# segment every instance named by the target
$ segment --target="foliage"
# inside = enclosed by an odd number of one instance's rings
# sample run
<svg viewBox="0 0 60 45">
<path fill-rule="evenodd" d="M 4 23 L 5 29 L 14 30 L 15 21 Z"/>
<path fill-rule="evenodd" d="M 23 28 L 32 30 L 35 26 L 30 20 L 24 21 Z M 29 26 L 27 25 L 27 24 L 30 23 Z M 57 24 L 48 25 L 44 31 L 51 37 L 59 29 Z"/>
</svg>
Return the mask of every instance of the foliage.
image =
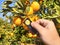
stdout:
<svg viewBox="0 0 60 45">
<path fill-rule="evenodd" d="M 24 29 L 23 25 L 25 20 L 27 19 L 27 17 L 33 22 L 32 20 L 35 20 L 36 21 L 37 20 L 37 17 L 39 19 L 41 18 L 41 19 L 49 19 L 49 20 L 53 20 L 57 28 L 57 30 L 60 36 L 60 25 L 57 25 L 60 24 L 60 0 L 6 0 L 3 2 L 3 5 L 2 5 L 3 9 L 2 10 L 1 13 L 3 13 L 3 18 L 5 16 L 6 17 L 6 20 L 0 19 L 0 45 L 20 45 L 20 43 L 33 43 L 33 44 L 36 44 L 38 42 L 38 43 L 42 43 L 41 39 L 38 38 L 30 38 L 26 35 L 29 34 L 30 31 L 29 30 Z M 30 10 L 30 7 L 33 2 L 36 1 L 39 5 L 40 6 L 40 9 L 36 11 L 33 11 L 33 14 L 32 11 Z M 14 17 L 17 17 L 18 18 L 18 17 L 21 18 L 22 21 L 22 24 L 20 25 L 19 26 L 15 25 L 13 26 L 13 28 L 12 28 L 12 25 L 15 23 L 13 22 Z M 10 6 L 11 4 L 14 3 L 14 6 Z M 34 18 L 34 16 L 36 16 L 36 18 Z M 28 15 L 28 12 L 29 12 L 29 15 Z M 7 21 L 10 20 L 10 22 Z M 11 12 L 11 14 L 9 12 Z M 16 19 L 14 21 L 15 21 Z M 28 7 L 28 8 L 27 7 Z M 31 12 L 31 13 L 30 13 Z M 7 13 L 8 13 L 8 14 Z M 33 17 L 33 18 L 32 17 Z M 2 23 L 3 22 L 3 23 Z M 58 28 L 59 27 L 59 28 Z"/>
</svg>

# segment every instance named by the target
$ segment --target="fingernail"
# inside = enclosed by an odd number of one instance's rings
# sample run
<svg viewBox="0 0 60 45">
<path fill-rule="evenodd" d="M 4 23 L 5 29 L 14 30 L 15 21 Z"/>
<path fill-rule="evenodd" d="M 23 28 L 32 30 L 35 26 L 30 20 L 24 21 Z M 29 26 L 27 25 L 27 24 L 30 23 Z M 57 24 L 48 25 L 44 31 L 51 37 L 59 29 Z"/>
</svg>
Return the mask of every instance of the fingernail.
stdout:
<svg viewBox="0 0 60 45">
<path fill-rule="evenodd" d="M 34 22 L 33 23 L 32 21 L 31 26 L 34 26 Z"/>
</svg>

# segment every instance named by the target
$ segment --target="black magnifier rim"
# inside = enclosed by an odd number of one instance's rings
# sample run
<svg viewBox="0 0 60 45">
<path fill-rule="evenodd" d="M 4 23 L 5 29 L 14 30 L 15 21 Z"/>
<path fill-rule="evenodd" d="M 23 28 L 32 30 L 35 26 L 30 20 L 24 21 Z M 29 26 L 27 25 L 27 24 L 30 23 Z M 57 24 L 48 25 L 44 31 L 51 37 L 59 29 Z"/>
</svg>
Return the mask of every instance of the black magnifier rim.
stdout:
<svg viewBox="0 0 60 45">
<path fill-rule="evenodd" d="M 28 18 L 24 21 L 25 26 L 26 25 L 29 26 L 30 26 L 32 21 Z M 25 23 L 26 20 L 29 20 L 30 22 L 30 24 L 28 25 Z"/>
</svg>

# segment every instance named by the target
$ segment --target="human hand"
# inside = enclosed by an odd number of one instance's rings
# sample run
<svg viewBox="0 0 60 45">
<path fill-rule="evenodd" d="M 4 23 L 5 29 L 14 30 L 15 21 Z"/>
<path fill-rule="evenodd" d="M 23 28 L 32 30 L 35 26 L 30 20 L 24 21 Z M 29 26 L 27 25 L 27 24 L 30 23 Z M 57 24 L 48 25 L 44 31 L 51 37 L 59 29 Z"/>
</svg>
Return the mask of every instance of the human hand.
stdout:
<svg viewBox="0 0 60 45">
<path fill-rule="evenodd" d="M 53 22 L 54 21 L 44 20 L 46 19 L 41 19 L 35 22 L 33 22 L 32 21 L 31 26 L 36 29 L 39 33 L 42 39 L 46 44 L 51 45 L 60 45 L 60 39 L 55 26 Z"/>
</svg>

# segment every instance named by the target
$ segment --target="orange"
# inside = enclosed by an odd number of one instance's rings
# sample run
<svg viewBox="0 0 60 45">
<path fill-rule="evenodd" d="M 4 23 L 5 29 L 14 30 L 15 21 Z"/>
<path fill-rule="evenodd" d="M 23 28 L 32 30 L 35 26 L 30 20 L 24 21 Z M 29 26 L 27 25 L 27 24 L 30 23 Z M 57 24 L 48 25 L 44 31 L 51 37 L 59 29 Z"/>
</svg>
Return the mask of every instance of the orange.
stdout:
<svg viewBox="0 0 60 45">
<path fill-rule="evenodd" d="M 19 18 L 18 17 L 15 21 L 16 26 L 17 25 L 20 25 L 21 23 L 21 19 Z"/>
<path fill-rule="evenodd" d="M 21 25 L 21 18 L 20 17 L 16 17 L 13 19 L 13 23 L 17 26 Z"/>
<path fill-rule="evenodd" d="M 28 37 L 32 37 L 33 36 L 32 33 L 28 33 Z"/>
<path fill-rule="evenodd" d="M 23 22 L 23 27 L 25 30 L 29 30 L 28 26 L 26 26 Z"/>
<path fill-rule="evenodd" d="M 37 34 L 35 34 L 31 37 L 36 38 L 37 36 Z"/>
<path fill-rule="evenodd" d="M 29 19 L 33 22 L 38 20 L 40 18 L 36 15 L 31 16 L 33 17 L 29 16 Z"/>
<path fill-rule="evenodd" d="M 32 38 L 36 38 L 37 36 L 37 34 L 28 33 L 28 37 Z"/>
<path fill-rule="evenodd" d="M 13 18 L 13 22 L 15 22 L 15 20 L 19 17 L 15 16 Z"/>
<path fill-rule="evenodd" d="M 56 28 L 60 28 L 60 23 L 56 25 Z"/>
<path fill-rule="evenodd" d="M 27 7 L 26 10 L 26 14 L 29 15 L 33 14 L 33 8 L 31 7 Z"/>
<path fill-rule="evenodd" d="M 38 11 L 40 8 L 40 6 L 38 2 L 34 1 L 31 5 L 31 7 L 32 7 L 34 11 Z"/>
</svg>

